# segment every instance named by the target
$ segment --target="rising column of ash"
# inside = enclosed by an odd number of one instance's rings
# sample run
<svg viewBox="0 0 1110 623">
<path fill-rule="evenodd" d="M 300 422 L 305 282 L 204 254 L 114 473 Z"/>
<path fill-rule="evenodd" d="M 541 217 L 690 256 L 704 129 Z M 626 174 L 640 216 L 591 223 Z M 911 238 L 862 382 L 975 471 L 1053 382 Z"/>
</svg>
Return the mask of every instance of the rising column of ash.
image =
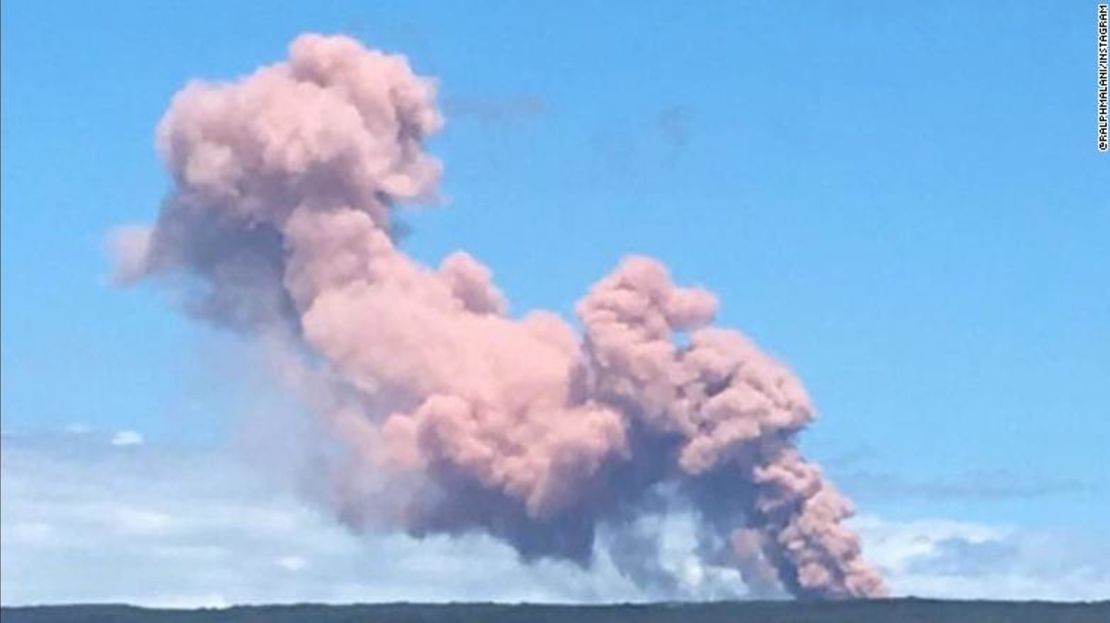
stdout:
<svg viewBox="0 0 1110 623">
<path fill-rule="evenodd" d="M 430 268 L 403 253 L 394 234 L 393 212 L 405 204 L 432 198 L 442 168 L 423 148 L 423 140 L 442 126 L 432 81 L 414 74 L 405 58 L 368 49 L 353 39 L 308 34 L 291 43 L 288 59 L 230 83 L 191 83 L 177 94 L 157 130 L 157 145 L 174 183 L 153 227 L 122 229 L 115 240 L 120 280 L 153 279 L 178 289 L 191 316 L 283 347 L 288 359 L 305 373 L 328 379 L 314 388 L 316 413 L 347 454 L 326 471 L 327 502 L 353 530 L 394 529 L 417 535 L 482 531 L 511 544 L 525 560 L 550 557 L 588 565 L 606 544 L 598 535 L 603 528 L 619 542 L 640 544 L 612 558 L 632 579 L 669 576 L 659 554 L 659 534 L 632 534 L 633 523 L 665 489 L 695 510 L 704 542 L 727 543 L 723 564 L 738 568 L 749 587 L 778 588 L 807 599 L 885 595 L 882 579 L 862 560 L 858 538 L 843 525 L 851 506 L 799 452 L 794 438 L 814 417 L 799 379 L 737 332 L 710 326 L 717 302 L 707 290 L 674 286 L 662 263 L 630 256 L 589 291 L 577 308 L 585 335 L 546 310 L 511 317 L 488 268 L 463 251 Z"/>
</svg>

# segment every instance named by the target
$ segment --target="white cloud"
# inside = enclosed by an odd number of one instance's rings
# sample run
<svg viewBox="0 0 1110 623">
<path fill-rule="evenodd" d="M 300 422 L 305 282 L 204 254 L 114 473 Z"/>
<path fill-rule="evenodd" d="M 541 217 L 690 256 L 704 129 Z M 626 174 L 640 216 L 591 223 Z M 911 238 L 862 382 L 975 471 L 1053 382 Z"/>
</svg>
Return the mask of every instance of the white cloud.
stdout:
<svg viewBox="0 0 1110 623">
<path fill-rule="evenodd" d="M 137 508 L 120 507 L 113 514 L 114 519 L 113 523 L 117 531 L 122 534 L 135 535 L 156 535 L 165 534 L 174 526 L 174 519 L 166 513 Z"/>
<path fill-rule="evenodd" d="M 593 601 L 604 599 L 644 599 L 631 584 L 608 566 L 590 574 L 564 562 L 523 566 L 509 547 L 485 537 L 417 539 L 395 534 L 359 538 L 338 525 L 333 519 L 256 477 L 225 453 L 144 445 L 124 453 L 84 438 L 58 437 L 47 440 L 24 438 L 3 440 L 0 498 L 0 593 L 4 604 L 79 602 L 125 602 L 154 606 L 214 606 L 238 603 L 428 600 Z"/>
<path fill-rule="evenodd" d="M 299 556 L 285 556 L 275 560 L 275 565 L 290 572 L 297 572 L 308 566 L 308 561 Z"/>
<path fill-rule="evenodd" d="M 1085 539 L 1066 533 L 939 519 L 920 519 L 909 521 L 892 521 L 866 515 L 855 520 L 854 527 L 860 532 L 868 558 L 879 567 L 896 595 L 969 599 L 1003 599 L 1084 600 L 1105 599 L 1110 593 L 1110 541 L 1091 535 Z"/>
<path fill-rule="evenodd" d="M 49 543 L 50 539 L 54 536 L 52 527 L 46 523 L 38 522 L 22 522 L 11 526 L 10 530 L 6 532 L 5 542 L 9 544 L 9 548 L 13 543 L 17 546 L 26 545 L 43 545 Z"/>
<path fill-rule="evenodd" d="M 138 432 L 131 430 L 124 430 L 115 433 L 111 440 L 111 444 L 115 446 L 134 446 L 144 444 L 144 437 Z"/>
<path fill-rule="evenodd" d="M 245 469 L 226 453 L 144 444 L 124 453 L 88 437 L 4 438 L 0 462 L 0 542 L 0 593 L 5 604 L 109 601 L 166 606 L 216 606 L 238 603 L 426 600 L 589 601 L 643 600 L 650 597 L 618 574 L 604 556 L 591 571 L 560 562 L 522 565 L 509 547 L 486 537 L 416 539 L 397 534 L 357 537 L 337 525 L 331 516 L 306 505 Z M 856 520 L 868 556 L 882 568 L 897 595 L 1079 599 L 1110 595 L 1110 543 L 1004 526 L 936 519 L 898 522 L 867 515 Z M 668 521 L 664 546 L 668 562 L 690 583 L 735 583 L 736 577 L 717 577 L 691 565 L 689 523 L 680 517 Z"/>
</svg>

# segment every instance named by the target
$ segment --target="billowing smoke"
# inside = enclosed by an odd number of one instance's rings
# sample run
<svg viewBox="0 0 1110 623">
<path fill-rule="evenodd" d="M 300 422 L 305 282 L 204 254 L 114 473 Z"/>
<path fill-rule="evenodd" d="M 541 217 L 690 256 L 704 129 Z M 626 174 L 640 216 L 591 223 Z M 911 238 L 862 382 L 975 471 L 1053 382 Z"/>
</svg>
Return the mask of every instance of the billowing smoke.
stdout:
<svg viewBox="0 0 1110 623">
<path fill-rule="evenodd" d="M 639 520 L 679 500 L 698 517 L 698 555 L 705 565 L 736 568 L 753 591 L 785 590 L 804 599 L 883 596 L 883 580 L 862 560 L 858 538 L 843 525 L 852 507 L 798 451 L 794 438 L 814 417 L 799 379 L 737 332 L 710 326 L 717 303 L 709 291 L 676 286 L 663 265 L 646 257 L 629 257 L 589 291 L 576 307 L 583 335 L 554 313 L 539 311 L 512 317 L 487 268 L 465 252 L 454 253 L 433 269 L 401 252 L 391 222 L 398 204 L 433 198 L 441 166 L 422 149 L 422 141 L 442 126 L 432 81 L 414 75 L 405 58 L 368 50 L 350 38 L 304 35 L 292 42 L 288 59 L 233 83 L 192 83 L 177 94 L 157 130 L 157 146 L 175 182 L 153 229 L 122 229 L 114 241 L 123 282 L 158 276 L 180 292 L 190 315 L 282 347 L 292 365 L 317 380 L 311 404 L 346 453 L 329 468 L 321 496 L 352 529 L 389 528 L 417 535 L 483 532 L 511 544 L 525 560 L 550 557 L 588 565 L 603 547 L 623 573 L 646 585 L 670 587 L 676 579 L 658 560 L 660 536 Z"/>
</svg>

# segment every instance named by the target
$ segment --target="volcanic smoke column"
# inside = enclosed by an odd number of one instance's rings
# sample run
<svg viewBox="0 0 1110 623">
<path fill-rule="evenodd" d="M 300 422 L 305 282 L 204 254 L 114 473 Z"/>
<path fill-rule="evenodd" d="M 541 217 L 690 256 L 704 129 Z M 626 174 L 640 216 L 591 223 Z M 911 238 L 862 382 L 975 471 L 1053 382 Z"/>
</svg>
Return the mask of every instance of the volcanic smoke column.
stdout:
<svg viewBox="0 0 1110 623">
<path fill-rule="evenodd" d="M 482 531 L 510 543 L 526 561 L 549 556 L 589 565 L 597 551 L 624 542 L 615 564 L 633 580 L 678 583 L 659 559 L 658 534 L 633 534 L 635 520 L 667 495 L 693 508 L 705 543 L 723 543 L 726 555 L 703 563 L 738 568 L 750 588 L 785 590 L 807 599 L 885 595 L 881 579 L 862 559 L 858 540 L 843 524 L 852 507 L 798 451 L 793 438 L 814 416 L 798 378 L 735 331 L 710 327 L 717 301 L 708 291 L 676 287 L 660 262 L 631 256 L 593 288 L 578 306 L 584 337 L 554 313 L 538 311 L 513 318 L 487 267 L 460 251 L 433 268 L 422 265 L 399 250 L 390 220 L 397 205 L 433 197 L 441 166 L 422 149 L 423 140 L 442 126 L 432 81 L 414 75 L 405 58 L 368 50 L 350 38 L 303 35 L 291 44 L 288 59 L 233 83 L 192 83 L 177 94 L 158 128 L 157 145 L 175 184 L 153 228 L 122 228 L 113 240 L 122 282 L 155 277 L 179 289 L 189 314 L 210 323 L 281 345 L 297 369 L 322 381 L 313 387 L 312 405 L 346 454 L 323 471 L 320 495 L 352 529 L 398 529 L 414 535 Z"/>
</svg>

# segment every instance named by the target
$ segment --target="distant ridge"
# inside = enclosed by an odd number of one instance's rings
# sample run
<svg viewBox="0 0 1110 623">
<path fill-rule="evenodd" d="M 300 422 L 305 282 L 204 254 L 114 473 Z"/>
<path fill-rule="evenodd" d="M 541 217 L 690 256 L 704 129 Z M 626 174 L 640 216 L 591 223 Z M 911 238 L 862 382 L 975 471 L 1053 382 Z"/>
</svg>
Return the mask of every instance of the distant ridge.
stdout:
<svg viewBox="0 0 1110 623">
<path fill-rule="evenodd" d="M 195 609 L 165 609 L 118 605 L 77 605 L 0 607 L 1 623 L 442 623 L 615 623 L 619 622 L 654 623 L 1042 623 L 1110 623 L 1110 600 L 1084 603 L 989 601 L 958 601 L 906 598 L 897 599 L 833 602 L 737 602 L 582 605 L 510 604 L 482 603 L 432 604 L 401 603 L 338 605 L 299 604 Z"/>
</svg>

